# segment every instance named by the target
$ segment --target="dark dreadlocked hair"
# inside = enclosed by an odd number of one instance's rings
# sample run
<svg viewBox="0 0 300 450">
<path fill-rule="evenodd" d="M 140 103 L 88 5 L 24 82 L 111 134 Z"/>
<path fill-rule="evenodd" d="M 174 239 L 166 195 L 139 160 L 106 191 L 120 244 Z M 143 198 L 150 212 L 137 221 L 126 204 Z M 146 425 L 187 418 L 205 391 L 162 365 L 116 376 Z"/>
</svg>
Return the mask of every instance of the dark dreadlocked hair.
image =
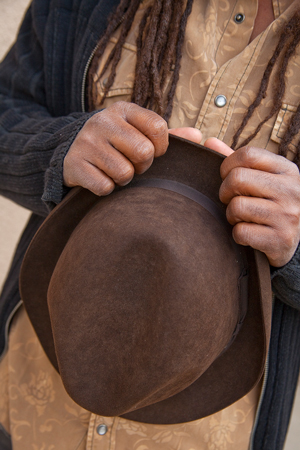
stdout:
<svg viewBox="0 0 300 450">
<path fill-rule="evenodd" d="M 260 104 L 263 98 L 265 98 L 271 75 L 273 71 L 276 62 L 280 59 L 278 67 L 274 77 L 275 81 L 273 87 L 273 105 L 270 112 L 260 123 L 251 135 L 237 146 L 240 147 L 247 145 L 258 133 L 266 122 L 278 113 L 282 105 L 282 101 L 285 91 L 285 76 L 288 64 L 291 58 L 295 53 L 300 40 L 300 14 L 297 12 L 285 26 L 282 32 L 277 46 L 269 61 L 262 78 L 259 90 L 256 97 L 250 106 L 232 140 L 231 147 L 236 150 L 239 137 L 256 109 Z M 292 117 L 285 133 L 282 138 L 278 152 L 281 155 L 286 157 L 289 149 L 289 145 L 294 137 L 298 132 L 300 128 L 300 104 Z M 295 163 L 300 167 L 300 141 L 296 149 L 296 154 L 294 158 Z"/>
<path fill-rule="evenodd" d="M 168 122 L 172 112 L 173 100 L 177 83 L 179 78 L 180 64 L 182 53 L 182 48 L 187 20 L 192 8 L 193 0 L 156 0 L 145 12 L 139 26 L 137 41 L 137 59 L 135 73 L 135 79 L 131 101 L 143 107 L 154 110 Z M 104 93 L 101 104 L 103 103 L 109 90 L 113 84 L 115 78 L 117 65 L 120 59 L 123 45 L 130 29 L 141 0 L 121 0 L 119 6 L 110 18 L 106 32 L 102 38 L 97 49 L 94 60 L 89 71 L 91 75 L 96 72 L 97 60 L 102 56 L 109 39 L 121 22 L 119 39 L 111 52 L 99 77 L 99 80 L 111 64 L 110 73 L 104 88 Z M 172 74 L 166 104 L 163 104 L 163 94 L 169 74 Z M 89 106 L 93 106 L 91 89 L 88 94 Z M 92 86 L 91 79 L 88 85 Z"/>
<path fill-rule="evenodd" d="M 143 107 L 154 110 L 167 121 L 171 116 L 175 91 L 179 76 L 182 49 L 187 21 L 192 9 L 193 0 L 156 0 L 146 10 L 139 26 L 137 41 L 137 59 L 135 71 L 135 79 L 131 101 Z M 300 14 L 297 12 L 284 27 L 277 46 L 267 65 L 256 97 L 248 109 L 241 123 L 232 140 L 231 147 L 235 149 L 246 145 L 256 136 L 266 122 L 278 113 L 282 105 L 282 101 L 285 91 L 285 75 L 289 61 L 295 53 L 300 41 Z M 120 35 L 107 60 L 99 76 L 99 80 L 110 65 L 110 73 L 105 85 L 103 96 L 101 103 L 103 103 L 109 90 L 113 84 L 116 74 L 116 68 L 121 56 L 122 48 L 133 22 L 135 15 L 142 0 L 121 0 L 115 12 L 111 15 L 106 32 L 100 41 L 89 71 L 91 78 L 96 71 L 98 62 L 116 28 L 120 25 Z M 256 109 L 266 95 L 271 75 L 277 61 L 279 61 L 277 70 L 274 75 L 275 81 L 273 88 L 273 105 L 268 115 L 264 118 L 251 135 L 238 145 L 239 138 Z M 279 154 L 286 157 L 291 141 L 300 129 L 300 104 L 292 117 L 279 146 Z M 90 77 L 88 96 L 89 106 L 93 109 L 92 87 L 93 81 Z M 163 103 L 163 95 L 167 80 L 171 73 L 170 87 L 167 96 L 167 101 Z M 294 161 L 300 168 L 300 141 L 297 146 Z"/>
</svg>

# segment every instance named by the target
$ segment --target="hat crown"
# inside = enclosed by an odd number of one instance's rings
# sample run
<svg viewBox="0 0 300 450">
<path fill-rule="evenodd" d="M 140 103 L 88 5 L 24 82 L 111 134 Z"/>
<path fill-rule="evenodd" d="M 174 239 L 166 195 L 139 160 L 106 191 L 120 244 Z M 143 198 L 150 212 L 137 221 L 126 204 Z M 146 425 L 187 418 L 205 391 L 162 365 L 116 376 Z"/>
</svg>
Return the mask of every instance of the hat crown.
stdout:
<svg viewBox="0 0 300 450">
<path fill-rule="evenodd" d="M 119 415 L 164 399 L 176 394 L 199 378 L 219 355 L 231 339 L 239 317 L 240 305 L 239 280 L 244 266 L 238 259 L 234 243 L 224 226 L 199 204 L 181 195 L 154 188 L 125 189 L 95 205 L 73 232 L 58 261 L 49 285 L 48 302 L 60 372 L 67 390 L 72 398 L 87 409 L 91 409 L 91 402 L 101 405 L 101 413 L 108 416 Z M 86 367 L 90 372 L 90 383 L 86 384 Z M 75 355 L 76 369 L 70 362 Z M 97 391 L 98 383 L 103 387 Z"/>
</svg>

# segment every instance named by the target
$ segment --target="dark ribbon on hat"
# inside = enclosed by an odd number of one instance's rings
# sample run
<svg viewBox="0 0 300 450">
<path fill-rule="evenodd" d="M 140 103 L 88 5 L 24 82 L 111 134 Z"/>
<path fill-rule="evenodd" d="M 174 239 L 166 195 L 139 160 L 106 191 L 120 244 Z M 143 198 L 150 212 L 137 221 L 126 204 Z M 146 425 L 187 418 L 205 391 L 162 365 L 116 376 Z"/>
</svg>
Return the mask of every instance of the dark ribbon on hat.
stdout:
<svg viewBox="0 0 300 450">
<path fill-rule="evenodd" d="M 194 201 L 199 204 L 204 208 L 219 222 L 224 226 L 231 235 L 231 230 L 232 228 L 228 222 L 224 213 L 215 203 L 202 193 L 191 187 L 182 183 L 176 181 L 165 179 L 156 179 L 133 180 L 131 184 L 127 187 L 146 187 L 159 188 L 171 191 L 177 193 L 186 197 Z"/>
</svg>

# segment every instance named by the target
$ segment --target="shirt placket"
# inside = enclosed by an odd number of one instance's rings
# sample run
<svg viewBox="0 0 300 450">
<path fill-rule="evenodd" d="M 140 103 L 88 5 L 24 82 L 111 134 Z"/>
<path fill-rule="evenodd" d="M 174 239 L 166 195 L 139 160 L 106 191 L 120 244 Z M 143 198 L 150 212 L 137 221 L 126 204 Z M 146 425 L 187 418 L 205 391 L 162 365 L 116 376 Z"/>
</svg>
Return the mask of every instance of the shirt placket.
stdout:
<svg viewBox="0 0 300 450">
<path fill-rule="evenodd" d="M 119 417 L 105 417 L 92 414 L 91 415 L 88 428 L 86 450 L 115 450 L 116 433 Z"/>
<path fill-rule="evenodd" d="M 236 101 L 240 96 L 243 89 L 256 62 L 266 38 L 268 31 L 268 29 L 243 50 L 243 52 L 223 65 L 217 72 L 210 85 L 201 109 L 197 119 L 195 127 L 202 131 L 204 139 L 211 137 L 216 137 L 222 140 L 226 132 L 233 113 Z"/>
</svg>

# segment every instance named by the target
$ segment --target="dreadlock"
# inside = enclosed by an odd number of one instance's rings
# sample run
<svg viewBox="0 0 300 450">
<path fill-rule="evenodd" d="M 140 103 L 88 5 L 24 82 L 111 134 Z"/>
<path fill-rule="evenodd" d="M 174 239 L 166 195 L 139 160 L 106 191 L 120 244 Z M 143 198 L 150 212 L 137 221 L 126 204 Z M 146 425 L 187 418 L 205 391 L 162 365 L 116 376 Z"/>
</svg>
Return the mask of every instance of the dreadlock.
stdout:
<svg viewBox="0 0 300 450">
<path fill-rule="evenodd" d="M 275 81 L 273 87 L 273 96 L 272 94 L 273 104 L 271 110 L 260 123 L 251 135 L 238 145 L 240 147 L 247 145 L 258 133 L 266 122 L 278 113 L 282 105 L 282 101 L 285 91 L 285 77 L 288 64 L 290 60 L 294 55 L 300 40 L 300 14 L 297 12 L 285 26 L 282 32 L 277 46 L 267 65 L 256 97 L 250 106 L 232 140 L 231 147 L 236 150 L 239 137 L 256 109 L 261 103 L 262 99 L 266 97 L 266 93 L 269 85 L 270 78 L 276 63 L 279 60 L 277 71 L 274 75 Z M 286 156 L 289 149 L 289 145 L 295 135 L 299 132 L 300 126 L 300 104 L 292 117 L 282 138 L 278 151 L 279 155 Z M 296 149 L 296 154 L 293 161 L 300 167 L 300 141 Z"/>
<path fill-rule="evenodd" d="M 143 107 L 154 110 L 167 121 L 171 116 L 176 87 L 179 77 L 180 67 L 186 24 L 192 8 L 193 0 L 154 0 L 151 6 L 147 8 L 140 23 L 136 44 L 137 48 L 137 57 L 133 90 L 131 101 Z M 285 77 L 289 61 L 294 56 L 300 40 L 300 14 L 297 12 L 284 27 L 277 46 L 267 65 L 256 97 L 248 109 L 242 121 L 233 138 L 231 146 L 234 149 L 247 145 L 259 132 L 264 124 L 279 112 L 285 91 Z M 106 70 L 110 67 L 110 72 L 104 88 L 101 104 L 103 103 L 115 79 L 117 65 L 120 59 L 123 45 L 130 30 L 136 13 L 142 0 L 121 0 L 116 10 L 110 17 L 106 32 L 100 41 L 93 61 L 89 71 L 88 96 L 90 109 L 93 109 L 92 87 L 93 83 L 92 76 L 96 72 L 98 61 L 102 56 L 110 38 L 118 26 L 120 26 L 120 34 L 98 78 L 102 77 Z M 273 104 L 271 110 L 259 124 L 253 133 L 238 145 L 239 138 L 250 119 L 265 97 L 273 70 L 279 60 L 278 67 L 274 75 L 275 81 L 273 88 Z M 300 104 L 290 121 L 279 145 L 279 154 L 286 157 L 291 141 L 300 130 Z M 300 167 L 300 140 L 294 158 L 295 163 Z M 163 93 L 170 82 L 169 89 L 166 96 L 167 100 L 163 101 Z"/>
<path fill-rule="evenodd" d="M 143 107 L 154 110 L 168 122 L 172 112 L 174 94 L 179 77 L 180 65 L 185 31 L 187 20 L 192 8 L 193 0 L 156 0 L 146 10 L 140 23 L 137 41 L 137 59 L 135 73 L 135 79 L 131 101 Z M 89 71 L 91 77 L 96 70 L 97 62 L 102 55 L 111 36 L 120 24 L 120 34 L 117 42 L 113 48 L 99 76 L 99 80 L 110 66 L 110 73 L 106 82 L 101 103 L 103 103 L 109 90 L 113 84 L 116 74 L 116 68 L 121 56 L 122 48 L 140 4 L 142 0 L 122 0 L 109 20 L 106 32 L 102 38 L 96 51 L 95 56 Z M 167 95 L 167 101 L 163 103 L 163 93 L 171 73 L 170 86 Z M 94 108 L 91 89 L 89 89 L 88 96 L 90 108 Z M 87 85 L 92 86 L 92 79 Z"/>
</svg>

